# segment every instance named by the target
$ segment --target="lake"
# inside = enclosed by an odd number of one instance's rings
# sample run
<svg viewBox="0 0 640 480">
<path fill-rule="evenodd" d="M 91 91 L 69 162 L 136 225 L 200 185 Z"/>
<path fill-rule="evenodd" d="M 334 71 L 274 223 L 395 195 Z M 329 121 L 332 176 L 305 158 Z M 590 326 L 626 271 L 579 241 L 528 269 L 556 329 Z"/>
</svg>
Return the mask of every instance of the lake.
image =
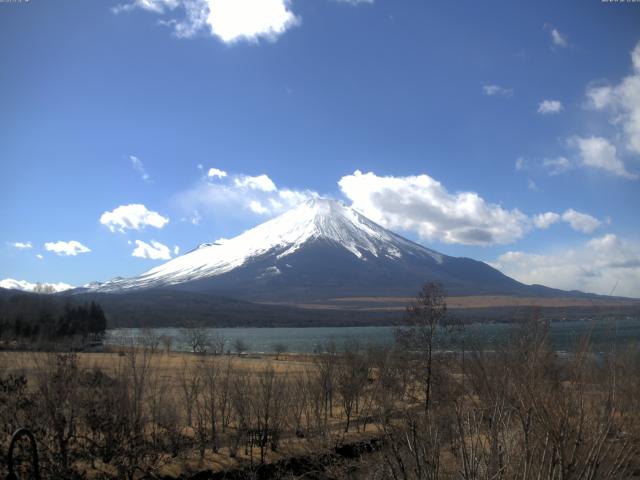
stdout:
<svg viewBox="0 0 640 480">
<path fill-rule="evenodd" d="M 356 340 L 362 344 L 389 345 L 394 341 L 394 327 L 385 326 L 379 327 L 369 327 L 319 327 L 297 328 L 226 328 L 206 329 L 213 333 L 221 335 L 227 340 L 225 349 L 229 349 L 235 339 L 240 338 L 246 342 L 251 353 L 272 353 L 275 345 L 280 343 L 285 344 L 289 353 L 312 353 L 317 346 L 333 340 L 339 347 L 350 340 Z M 586 334 L 591 333 L 593 345 L 597 351 L 606 351 L 612 344 L 622 346 L 640 341 L 640 320 L 628 319 L 612 321 L 567 321 L 551 323 L 551 341 L 557 351 L 571 351 L 579 338 Z M 517 324 L 470 324 L 458 333 L 455 340 L 440 338 L 441 349 L 455 349 L 463 345 L 468 349 L 480 348 L 491 349 L 508 340 Z M 134 341 L 143 335 L 144 330 L 134 328 L 108 329 L 105 339 L 105 344 L 116 345 Z M 170 336 L 172 340 L 172 349 L 178 351 L 188 350 L 184 340 L 182 330 L 178 328 L 156 328 L 148 330 L 159 336 Z"/>
</svg>

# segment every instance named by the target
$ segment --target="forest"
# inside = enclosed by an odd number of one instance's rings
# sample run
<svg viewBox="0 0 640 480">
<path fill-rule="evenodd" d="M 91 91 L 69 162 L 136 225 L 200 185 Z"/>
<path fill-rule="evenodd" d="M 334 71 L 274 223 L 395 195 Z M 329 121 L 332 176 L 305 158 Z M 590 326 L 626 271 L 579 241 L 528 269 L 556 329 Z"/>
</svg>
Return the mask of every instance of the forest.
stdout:
<svg viewBox="0 0 640 480">
<path fill-rule="evenodd" d="M 100 304 L 93 301 L 80 303 L 67 298 L 45 295 L 22 293 L 16 293 L 9 296 L 0 297 L 0 348 L 67 348 L 72 341 L 76 341 L 76 346 L 91 343 L 99 342 L 107 327 L 107 318 Z"/>
</svg>

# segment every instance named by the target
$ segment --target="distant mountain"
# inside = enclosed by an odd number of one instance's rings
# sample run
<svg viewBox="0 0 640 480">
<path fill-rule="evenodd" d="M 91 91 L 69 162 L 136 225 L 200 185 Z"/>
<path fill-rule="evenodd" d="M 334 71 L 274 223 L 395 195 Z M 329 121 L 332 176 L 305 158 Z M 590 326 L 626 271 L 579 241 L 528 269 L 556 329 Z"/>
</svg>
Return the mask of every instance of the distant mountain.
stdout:
<svg viewBox="0 0 640 480">
<path fill-rule="evenodd" d="M 0 288 L 11 290 L 17 290 L 29 292 L 46 293 L 57 293 L 75 288 L 73 286 L 65 283 L 32 283 L 27 281 L 8 278 L 6 279 L 0 280 Z"/>
<path fill-rule="evenodd" d="M 577 296 L 581 292 L 566 292 L 541 286 L 524 285 L 482 262 L 467 258 L 456 258 L 439 253 L 402 237 L 382 227 L 351 208 L 335 200 L 313 199 L 230 240 L 219 243 L 205 243 L 198 248 L 133 278 L 118 278 L 102 284 L 92 284 L 77 292 L 122 293 L 162 288 L 192 292 L 207 292 L 230 297 L 255 301 L 305 301 L 339 297 L 412 295 L 427 281 L 441 281 L 449 295 Z"/>
</svg>

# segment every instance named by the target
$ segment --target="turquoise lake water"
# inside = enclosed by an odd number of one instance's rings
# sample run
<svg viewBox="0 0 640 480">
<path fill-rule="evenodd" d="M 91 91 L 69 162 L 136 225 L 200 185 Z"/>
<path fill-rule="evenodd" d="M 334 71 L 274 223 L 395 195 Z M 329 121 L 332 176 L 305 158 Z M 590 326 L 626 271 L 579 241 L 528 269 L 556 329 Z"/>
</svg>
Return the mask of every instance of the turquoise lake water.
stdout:
<svg viewBox="0 0 640 480">
<path fill-rule="evenodd" d="M 329 341 L 334 341 L 338 347 L 351 340 L 357 340 L 360 344 L 387 345 L 393 343 L 395 327 L 372 327 L 321 327 L 299 328 L 225 328 L 207 329 L 212 333 L 222 335 L 226 340 L 226 349 L 230 349 L 234 340 L 240 338 L 248 344 L 250 353 L 272 353 L 275 345 L 279 343 L 285 344 L 289 353 L 312 353 L 316 347 Z M 629 319 L 613 321 L 574 321 L 552 322 L 550 336 L 555 349 L 559 351 L 571 351 L 581 337 L 590 333 L 595 351 L 607 351 L 613 344 L 621 346 L 640 342 L 640 320 Z M 514 328 L 519 328 L 514 324 L 472 324 L 467 326 L 453 338 L 441 339 L 440 344 L 442 349 L 456 349 L 464 345 L 465 349 L 491 349 L 509 340 Z M 143 335 L 143 329 L 113 329 L 107 331 L 105 343 L 115 345 L 135 340 Z M 164 335 L 172 337 L 172 350 L 189 350 L 184 342 L 182 330 L 177 328 L 158 328 L 149 330 L 156 335 Z"/>
</svg>

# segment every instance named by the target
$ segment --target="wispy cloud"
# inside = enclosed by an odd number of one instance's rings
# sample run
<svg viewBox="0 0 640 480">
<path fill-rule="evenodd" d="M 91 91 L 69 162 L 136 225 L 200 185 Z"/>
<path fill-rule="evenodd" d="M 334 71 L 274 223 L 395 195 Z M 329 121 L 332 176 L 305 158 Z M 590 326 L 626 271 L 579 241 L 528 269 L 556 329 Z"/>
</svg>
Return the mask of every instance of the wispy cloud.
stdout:
<svg viewBox="0 0 640 480">
<path fill-rule="evenodd" d="M 516 160 L 515 165 L 515 169 L 518 171 L 522 171 L 527 170 L 530 168 L 529 164 L 525 158 L 523 157 L 518 157 Z"/>
<path fill-rule="evenodd" d="M 129 158 L 134 169 L 140 176 L 143 181 L 149 183 L 153 181 L 150 176 L 146 170 L 142 161 L 137 157 L 133 155 L 130 155 Z"/>
<path fill-rule="evenodd" d="M 568 46 L 568 42 L 565 36 L 559 32 L 556 28 L 552 28 L 550 33 L 551 35 L 552 42 L 555 46 L 559 47 L 563 47 L 563 48 Z"/>
<path fill-rule="evenodd" d="M 31 249 L 33 244 L 29 241 L 26 242 L 8 242 L 10 246 L 14 247 L 15 248 L 23 250 L 26 249 Z"/>
<path fill-rule="evenodd" d="M 240 216 L 247 213 L 263 216 L 272 216 L 294 207 L 305 200 L 317 196 L 315 192 L 308 190 L 299 190 L 279 187 L 267 174 L 249 175 L 240 173 L 228 174 L 223 175 L 204 176 L 191 188 L 177 195 L 176 200 L 185 212 L 184 220 L 196 224 L 200 223 L 203 216 L 221 215 Z"/>
<path fill-rule="evenodd" d="M 510 251 L 500 256 L 492 265 L 520 281 L 529 284 L 544 284 L 552 287 L 570 290 L 574 289 L 607 295 L 612 294 L 636 297 L 640 297 L 640 244 L 625 241 L 612 234 L 607 234 L 588 241 L 574 248 L 546 253 L 531 253 L 519 251 Z"/>
<path fill-rule="evenodd" d="M 588 88 L 586 94 L 590 106 L 595 109 L 609 112 L 611 123 L 621 129 L 621 133 L 628 151 L 635 154 L 640 154 L 640 42 L 638 42 L 631 53 L 632 67 L 632 72 L 629 76 L 625 77 L 616 85 L 603 85 Z"/>
<path fill-rule="evenodd" d="M 79 254 L 92 252 L 91 250 L 80 242 L 75 240 L 65 241 L 49 242 L 45 243 L 45 249 L 54 253 L 60 256 L 75 256 Z"/>
<path fill-rule="evenodd" d="M 552 176 L 558 175 L 565 172 L 569 170 L 573 167 L 572 162 L 568 158 L 561 156 L 554 158 L 546 158 L 542 161 L 542 165 L 545 170 Z"/>
<path fill-rule="evenodd" d="M 513 89 L 503 87 L 499 85 L 493 84 L 489 84 L 482 87 L 483 93 L 488 96 L 492 96 L 511 97 L 514 93 Z"/>
<path fill-rule="evenodd" d="M 569 47 L 569 42 L 567 36 L 559 31 L 556 27 L 547 23 L 542 27 L 548 31 L 553 48 L 565 48 Z"/>
<path fill-rule="evenodd" d="M 559 113 L 563 110 L 563 106 L 561 102 L 557 100 L 544 100 L 540 102 L 538 107 L 537 112 L 544 115 L 555 114 Z"/>
<path fill-rule="evenodd" d="M 533 216 L 533 221 L 536 227 L 540 229 L 547 229 L 552 225 L 558 222 L 561 218 L 560 214 L 553 212 L 548 212 L 540 214 Z"/>
<path fill-rule="evenodd" d="M 129 3 L 116 5 L 116 6 L 112 8 L 113 13 L 117 14 L 130 11 L 136 9 L 140 9 L 160 14 L 165 13 L 166 11 L 175 9 L 180 3 L 178 0 L 134 0 Z"/>
<path fill-rule="evenodd" d="M 374 3 L 374 0 L 335 0 L 336 2 L 341 3 L 349 4 L 353 5 L 372 4 Z"/>
<path fill-rule="evenodd" d="M 631 173 L 626 169 L 624 162 L 618 156 L 616 147 L 612 144 L 606 138 L 593 136 L 587 137 L 573 136 L 568 141 L 568 145 L 576 149 L 579 157 L 581 166 L 602 170 L 614 175 L 630 179 L 637 179 L 639 174 Z"/>
</svg>

